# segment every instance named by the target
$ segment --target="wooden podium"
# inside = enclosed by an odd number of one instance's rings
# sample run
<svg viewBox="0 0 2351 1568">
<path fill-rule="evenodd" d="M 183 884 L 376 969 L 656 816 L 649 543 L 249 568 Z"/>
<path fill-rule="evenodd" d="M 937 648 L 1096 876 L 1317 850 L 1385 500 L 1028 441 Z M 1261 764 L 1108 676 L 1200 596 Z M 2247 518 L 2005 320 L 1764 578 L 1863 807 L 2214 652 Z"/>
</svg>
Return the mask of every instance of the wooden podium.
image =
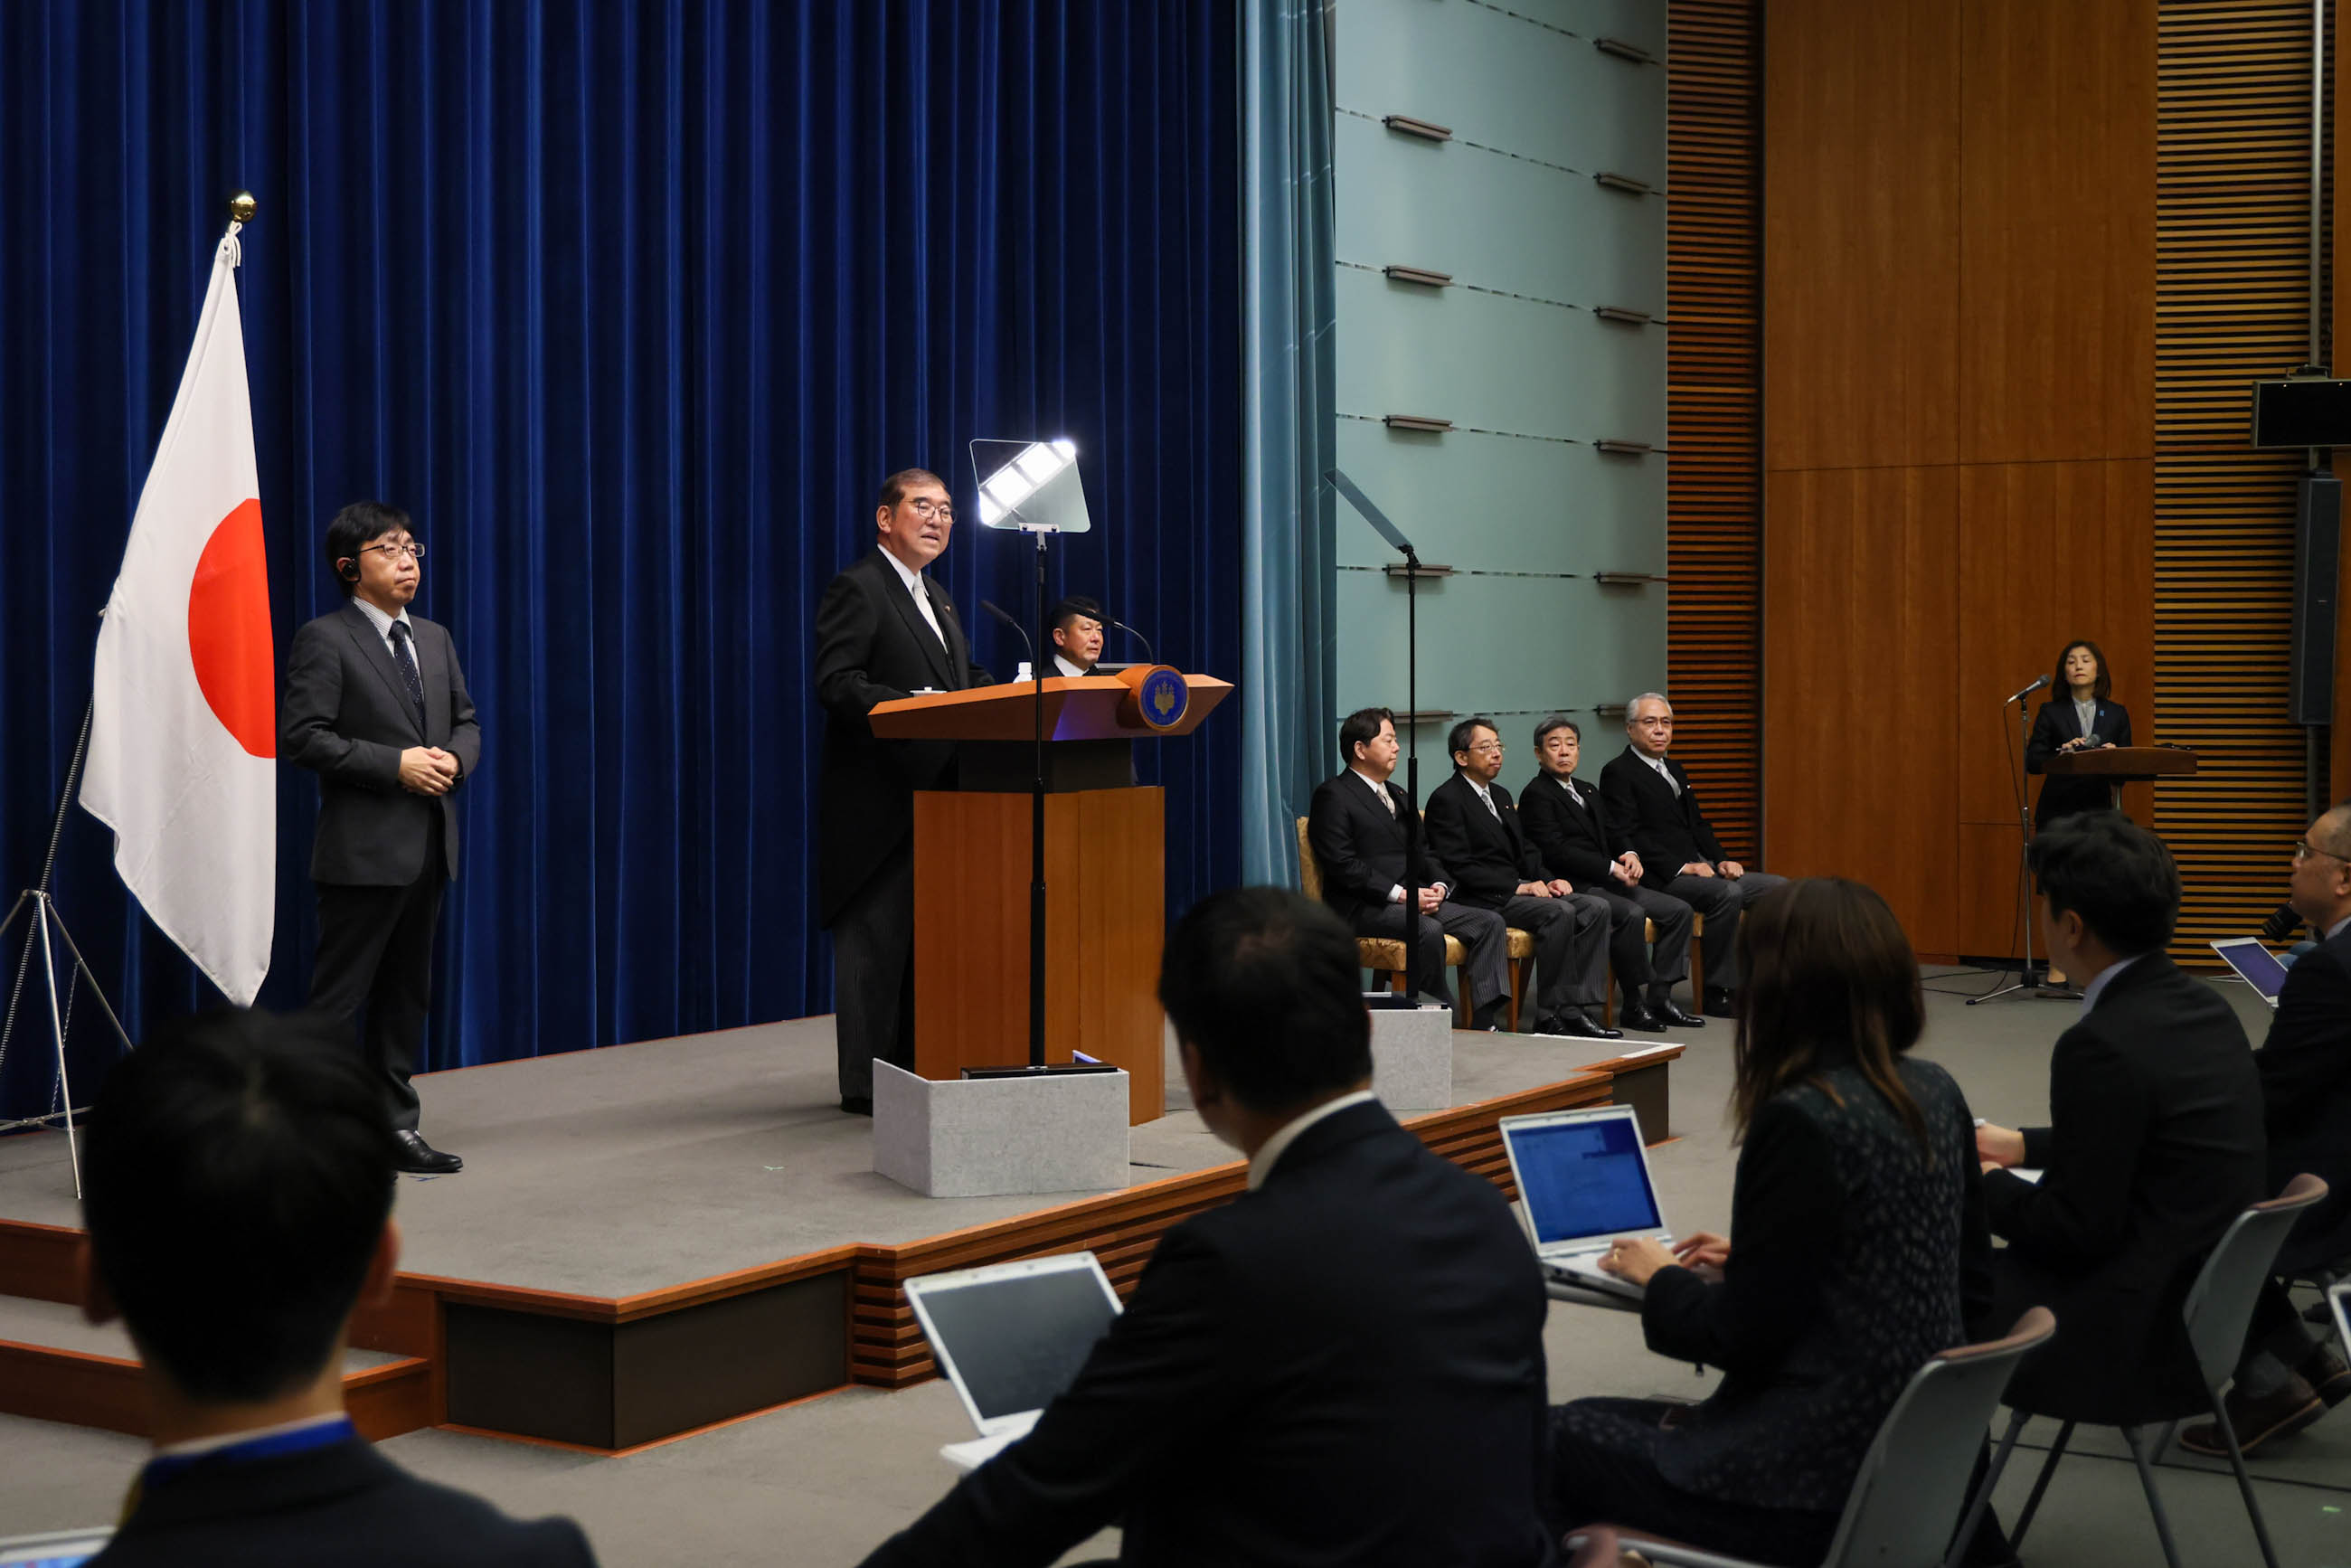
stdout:
<svg viewBox="0 0 2351 1568">
<path fill-rule="evenodd" d="M 1075 1050 L 1130 1073 L 1130 1123 L 1154 1121 L 1164 1113 L 1163 1018 L 1155 995 L 1164 932 L 1164 789 L 1134 784 L 1131 751 L 1135 741 L 1189 734 L 1233 689 L 1229 683 L 1196 674 L 1178 676 L 1187 694 L 1181 716 L 1164 724 L 1144 711 L 1144 683 L 1160 665 L 1105 675 L 1043 681 L 1046 762 L 1047 1040 L 1050 1061 L 1067 1062 Z M 915 1072 L 927 1079 L 956 1079 L 966 1066 L 1009 1066 L 1028 1061 L 1031 783 L 1034 777 L 1035 684 L 1020 682 L 879 704 L 869 716 L 877 737 L 958 741 L 958 789 L 914 794 Z"/>
<path fill-rule="evenodd" d="M 2119 810 L 2122 787 L 2127 783 L 2167 778 L 2193 777 L 2199 769 L 2196 753 L 2183 749 L 2152 746 L 2108 747 L 2051 756 L 2043 765 L 2043 772 L 2050 777 L 2095 778 L 2110 785 L 2110 803 Z"/>
</svg>

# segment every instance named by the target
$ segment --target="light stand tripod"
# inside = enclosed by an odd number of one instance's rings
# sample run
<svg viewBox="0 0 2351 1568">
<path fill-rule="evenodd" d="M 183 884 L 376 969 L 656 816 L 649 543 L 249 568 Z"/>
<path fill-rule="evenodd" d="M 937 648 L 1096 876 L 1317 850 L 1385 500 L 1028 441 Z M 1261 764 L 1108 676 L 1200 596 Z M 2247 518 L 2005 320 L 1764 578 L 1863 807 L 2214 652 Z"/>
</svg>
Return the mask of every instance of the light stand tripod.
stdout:
<svg viewBox="0 0 2351 1568">
<path fill-rule="evenodd" d="M 12 1040 L 36 939 L 42 954 L 50 1023 L 57 1055 L 59 1111 L 0 1125 L 0 1131 L 47 1124 L 61 1116 L 68 1137 L 77 1199 L 81 1196 L 78 1144 L 65 1047 L 72 992 L 61 1002 L 54 944 L 61 941 L 72 957 L 75 971 L 91 991 L 127 1051 L 132 1043 L 57 910 L 50 891 L 64 824 L 87 753 L 94 711 L 94 699 L 86 712 L 55 814 L 39 879 L 36 886 L 23 891 L 5 920 L 0 918 L 0 934 L 5 934 L 21 914 L 28 915 L 23 946 L 0 1032 L 0 1065 Z"/>
<path fill-rule="evenodd" d="M 2044 981 L 2035 979 L 2031 862 L 2032 822 L 2025 767 L 2025 752 L 2030 744 L 2030 720 L 2025 699 L 2049 683 L 2044 676 L 2003 702 L 2002 723 L 2009 705 L 2017 706 L 2020 747 L 2017 754 L 2015 780 L 2019 816 L 2020 840 L 2017 889 L 2019 920 L 2022 929 L 2023 952 L 2022 966 L 2016 979 L 2001 985 L 1980 996 L 1966 998 L 1968 1007 L 2025 992 L 2039 998 L 2062 997 L 2071 993 L 2048 989 Z"/>
</svg>

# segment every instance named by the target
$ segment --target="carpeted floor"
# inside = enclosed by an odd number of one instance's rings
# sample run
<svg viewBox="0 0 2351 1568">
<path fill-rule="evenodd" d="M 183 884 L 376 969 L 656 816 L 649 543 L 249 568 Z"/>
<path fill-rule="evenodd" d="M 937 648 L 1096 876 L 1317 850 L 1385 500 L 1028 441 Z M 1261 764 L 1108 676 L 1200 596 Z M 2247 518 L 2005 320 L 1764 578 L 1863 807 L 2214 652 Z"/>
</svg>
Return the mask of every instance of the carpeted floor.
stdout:
<svg viewBox="0 0 2351 1568">
<path fill-rule="evenodd" d="M 952 1479 L 935 1449 L 970 1432 L 951 1390 L 936 1381 L 896 1394 L 849 1389 L 620 1459 L 439 1432 L 420 1432 L 391 1441 L 386 1451 L 422 1473 L 486 1494 L 515 1513 L 566 1512 L 582 1521 L 606 1564 L 847 1564 L 917 1513 Z M 140 1443 L 111 1435 L 0 1416 L 0 1531 L 64 1527 L 111 1517 L 142 1454 Z M 2045 1109 L 2046 1049 L 2074 1011 L 2066 1001 L 2011 1000 L 1973 1009 L 1936 994 L 1924 1052 L 1952 1069 L 1980 1114 L 2011 1124 L 2035 1121 Z M 2160 1560 L 2136 1477 L 2118 1441 L 2092 1437 L 2061 1468 L 2023 1553 L 2034 1565 L 2135 1565 Z M 2283 1563 L 2291 1568 L 2351 1564 L 2351 1414 L 2340 1413 L 2254 1460 L 2259 1493 Z M 1692 1035 L 1675 1082 L 1677 1141 L 1653 1152 L 1662 1195 L 1675 1228 L 1726 1228 L 1734 1157 L 1719 1113 L 1729 1082 L 1729 1030 L 1719 1026 Z M 1702 1395 L 1711 1380 L 1646 1353 L 1634 1317 L 1560 1303 L 1546 1332 L 1553 1394 L 1561 1399 L 1598 1393 Z M 2176 1454 L 2158 1474 L 2186 1563 L 2241 1564 L 2258 1561 L 2242 1506 L 2225 1468 Z M 1508 1040 L 1478 1049 L 1485 1094 L 1508 1088 L 1514 1051 L 1531 1068 L 1558 1048 Z M 2023 1450 L 2001 1490 L 2002 1510 L 2012 1518 L 2040 1454 Z M 2234 986 L 2230 988 L 2257 1041 L 2267 1012 Z M 434 1187 L 465 1197 L 456 1181 L 404 1186 L 403 1210 Z M 1938 992 L 1980 988 L 1980 976 L 1930 977 Z M 643 1124 L 616 1104 L 610 1126 L 618 1134 Z M 1112 1547 L 1105 1537 L 1071 1554 L 1097 1556 Z M 432 1113 L 444 1114 L 435 1082 Z"/>
</svg>

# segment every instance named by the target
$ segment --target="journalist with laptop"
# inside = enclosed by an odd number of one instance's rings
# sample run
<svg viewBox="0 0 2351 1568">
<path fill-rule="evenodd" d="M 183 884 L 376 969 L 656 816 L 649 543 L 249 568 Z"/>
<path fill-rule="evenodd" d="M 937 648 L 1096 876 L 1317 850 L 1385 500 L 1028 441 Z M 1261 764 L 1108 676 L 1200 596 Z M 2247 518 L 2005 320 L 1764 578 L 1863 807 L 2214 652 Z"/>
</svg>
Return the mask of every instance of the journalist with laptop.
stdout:
<svg viewBox="0 0 2351 1568">
<path fill-rule="evenodd" d="M 1604 1521 L 1646 1530 L 1703 1548 L 1769 1563 L 1818 1563 L 1825 1555 L 1864 1454 L 1909 1378 L 1930 1356 L 1965 1342 L 1964 1321 L 1989 1298 L 1989 1249 L 1970 1111 L 1944 1070 L 1907 1055 L 1919 1037 L 1925 1010 L 1913 949 L 1886 904 L 1870 889 L 1843 879 L 1805 879 L 1771 891 L 1747 909 L 1737 936 L 1740 992 L 1731 1111 L 1741 1149 L 1734 1180 L 1731 1236 L 1626 1233 L 1599 1254 L 1597 1267 L 1646 1291 L 1640 1312 L 1650 1350 L 1722 1369 L 1719 1390 L 1694 1408 L 1619 1397 L 1576 1400 L 1553 1411 L 1551 1511 L 1560 1531 Z M 1622 1190 L 1621 1174 L 1585 1183 L 1592 1191 Z"/>
<path fill-rule="evenodd" d="M 1133 1564 L 1537 1565 L 1554 1559 L 1539 1509 L 1547 1386 L 1541 1334 L 1548 1304 L 1535 1258 L 1492 1184 L 1434 1154 L 1371 1096 L 1369 1037 L 1353 935 L 1333 913 L 1282 890 L 1247 887 L 1212 894 L 1178 921 L 1166 943 L 1159 988 L 1196 1107 L 1210 1131 L 1249 1156 L 1249 1191 L 1228 1205 L 1191 1217 L 1163 1236 L 1129 1302 L 1029 1430 L 868 1559 L 870 1564 L 1045 1564 L 1106 1525 L 1123 1527 L 1121 1562 Z"/>
</svg>

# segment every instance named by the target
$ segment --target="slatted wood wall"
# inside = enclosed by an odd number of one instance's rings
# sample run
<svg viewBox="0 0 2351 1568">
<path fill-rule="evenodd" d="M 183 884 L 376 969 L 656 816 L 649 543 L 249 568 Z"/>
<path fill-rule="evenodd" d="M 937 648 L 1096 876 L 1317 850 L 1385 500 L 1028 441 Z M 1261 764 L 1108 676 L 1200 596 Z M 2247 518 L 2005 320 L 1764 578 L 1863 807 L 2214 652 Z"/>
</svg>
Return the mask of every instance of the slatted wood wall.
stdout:
<svg viewBox="0 0 2351 1568">
<path fill-rule="evenodd" d="M 1675 755 L 1689 770 L 1727 850 L 1750 861 L 1760 858 L 1761 830 L 1761 49 L 1759 0 L 1670 0 L 1668 76 L 1668 683 L 1679 716 Z"/>
<path fill-rule="evenodd" d="M 2180 862 L 2187 892 L 2174 955 L 2208 961 L 2207 938 L 2249 932 L 2283 897 L 2288 847 L 2304 827 L 2305 733 L 2287 721 L 2295 479 L 2301 456 L 2248 450 L 2248 382 L 2285 373 L 2305 358 L 2312 37 L 2308 0 L 2165 0 L 2159 8 L 2157 420 L 2155 477 L 2156 719 L 2161 738 L 2198 748 L 2200 776 L 2157 789 L 2156 823 Z"/>
</svg>

